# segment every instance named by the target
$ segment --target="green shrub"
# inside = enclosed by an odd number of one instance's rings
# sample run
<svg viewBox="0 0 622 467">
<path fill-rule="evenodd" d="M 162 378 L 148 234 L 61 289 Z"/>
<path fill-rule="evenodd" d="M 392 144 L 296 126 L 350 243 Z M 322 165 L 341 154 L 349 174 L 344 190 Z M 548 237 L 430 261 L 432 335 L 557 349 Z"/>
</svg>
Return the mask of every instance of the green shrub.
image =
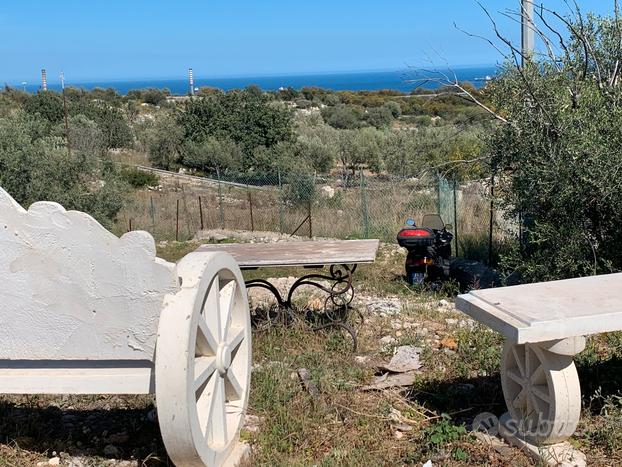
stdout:
<svg viewBox="0 0 622 467">
<path fill-rule="evenodd" d="M 126 200 L 129 187 L 110 162 L 82 152 L 74 152 L 70 155 L 64 146 L 62 139 L 50 135 L 49 126 L 46 122 L 23 113 L 18 113 L 9 117 L 0 118 L 0 185 L 21 205 L 27 207 L 34 202 L 43 200 L 59 202 L 67 209 L 74 209 L 89 213 L 105 226 L 110 227 Z"/>
<path fill-rule="evenodd" d="M 352 129 L 361 128 L 363 121 L 362 109 L 349 105 L 341 104 L 336 106 L 323 108 L 321 112 L 326 123 L 335 128 L 340 129 Z"/>
<path fill-rule="evenodd" d="M 365 121 L 369 124 L 377 128 L 384 128 L 389 127 L 392 123 L 394 119 L 393 114 L 391 109 L 385 106 L 368 109 L 365 117 Z"/>
<path fill-rule="evenodd" d="M 300 109 L 308 109 L 314 106 L 313 102 L 306 99 L 297 99 L 295 102 L 296 107 Z"/>
<path fill-rule="evenodd" d="M 142 94 L 142 98 L 143 102 L 156 106 L 160 105 L 164 102 L 166 102 L 167 97 L 171 93 L 166 89 L 149 88 L 149 89 L 144 90 Z"/>
<path fill-rule="evenodd" d="M 287 179 L 282 192 L 282 200 L 285 205 L 296 206 L 304 205 L 314 200 L 317 194 L 313 177 L 303 174 L 291 174 Z"/>
<path fill-rule="evenodd" d="M 156 174 L 135 168 L 125 168 L 120 171 L 120 174 L 126 182 L 127 181 L 133 188 L 142 188 L 151 186 L 155 186 L 159 185 L 159 178 Z"/>
<path fill-rule="evenodd" d="M 22 109 L 27 113 L 34 116 L 38 116 L 52 123 L 58 123 L 63 119 L 64 115 L 63 104 L 62 99 L 58 93 L 51 91 L 39 91 L 38 93 L 30 96 L 26 101 Z"/>
</svg>

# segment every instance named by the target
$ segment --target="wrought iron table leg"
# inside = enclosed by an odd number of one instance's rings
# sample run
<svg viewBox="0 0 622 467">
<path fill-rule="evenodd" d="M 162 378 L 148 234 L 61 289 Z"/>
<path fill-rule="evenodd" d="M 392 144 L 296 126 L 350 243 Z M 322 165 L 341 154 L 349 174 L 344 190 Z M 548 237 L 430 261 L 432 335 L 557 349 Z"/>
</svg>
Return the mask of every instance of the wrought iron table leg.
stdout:
<svg viewBox="0 0 622 467">
<path fill-rule="evenodd" d="M 277 301 L 279 307 L 286 307 L 289 305 L 283 299 L 279 291 L 274 285 L 267 281 L 263 279 L 253 279 L 245 281 L 246 288 L 250 288 L 255 287 L 259 288 L 263 288 L 271 292 L 275 297 Z"/>
<path fill-rule="evenodd" d="M 263 279 L 254 279 L 246 281 L 247 288 L 256 287 L 263 288 L 271 292 L 275 297 L 280 309 L 294 309 L 293 302 L 293 296 L 297 289 L 304 285 L 312 286 L 319 289 L 328 294 L 324 304 L 324 315 L 330 321 L 313 329 L 320 330 L 329 327 L 338 327 L 347 331 L 352 336 L 354 351 L 357 347 L 357 334 L 355 329 L 346 322 L 348 308 L 354 298 L 353 277 L 357 265 L 331 265 L 327 274 L 314 273 L 303 276 L 296 280 L 291 286 L 284 300 L 277 288 L 269 282 Z M 331 286 L 325 286 L 319 283 L 321 280 L 329 282 Z"/>
</svg>

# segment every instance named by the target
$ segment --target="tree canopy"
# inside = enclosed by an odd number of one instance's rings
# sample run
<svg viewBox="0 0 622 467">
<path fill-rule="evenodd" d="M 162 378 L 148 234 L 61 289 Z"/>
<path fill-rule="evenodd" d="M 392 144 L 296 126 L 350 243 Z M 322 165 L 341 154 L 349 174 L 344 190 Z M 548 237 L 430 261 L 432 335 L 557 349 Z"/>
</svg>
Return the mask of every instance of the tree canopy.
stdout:
<svg viewBox="0 0 622 467">
<path fill-rule="evenodd" d="M 584 18 L 579 16 L 576 22 L 567 21 L 569 39 L 562 42 L 561 55 L 538 60 L 532 56 L 524 66 L 519 66 L 518 60 L 508 62 L 487 92 L 497 111 L 507 122 L 499 126 L 488 141 L 487 150 L 492 156 L 492 167 L 496 174 L 502 208 L 511 216 L 521 215 L 525 222 L 525 242 L 506 258 L 506 265 L 531 280 L 553 279 L 617 271 L 622 270 L 622 190 L 618 174 L 622 165 L 622 90 L 619 73 L 622 38 L 622 22 L 618 19 L 591 16 Z"/>
<path fill-rule="evenodd" d="M 291 111 L 278 103 L 271 101 L 268 96 L 253 88 L 225 93 L 219 93 L 203 97 L 192 99 L 187 102 L 183 111 L 179 112 L 177 120 L 182 129 L 187 140 L 198 142 L 204 141 L 210 137 L 218 139 L 228 139 L 239 145 L 244 155 L 244 168 L 250 168 L 254 166 L 253 154 L 257 147 L 271 148 L 279 142 L 288 141 L 293 138 L 293 117 Z"/>
<path fill-rule="evenodd" d="M 124 204 L 127 185 L 117 172 L 112 164 L 99 160 L 86 152 L 75 152 L 70 155 L 63 146 L 61 139 L 52 135 L 49 131 L 49 126 L 39 118 L 21 112 L 11 116 L 0 118 L 0 185 L 12 195 L 16 201 L 26 207 L 36 201 L 45 200 L 60 202 L 65 208 L 88 212 L 108 228 Z"/>
</svg>

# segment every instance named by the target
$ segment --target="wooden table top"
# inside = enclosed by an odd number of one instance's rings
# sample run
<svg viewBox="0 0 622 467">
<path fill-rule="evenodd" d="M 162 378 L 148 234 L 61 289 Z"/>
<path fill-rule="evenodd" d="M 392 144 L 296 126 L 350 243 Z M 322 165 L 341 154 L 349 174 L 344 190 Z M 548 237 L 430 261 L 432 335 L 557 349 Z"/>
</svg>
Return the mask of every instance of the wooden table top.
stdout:
<svg viewBox="0 0 622 467">
<path fill-rule="evenodd" d="M 280 267 L 307 266 L 320 266 L 338 264 L 352 264 L 371 263 L 375 261 L 376 256 L 379 245 L 379 240 L 332 240 L 328 241 L 302 241 L 267 243 L 241 243 L 219 244 L 206 244 L 199 247 L 196 252 L 224 251 L 232 255 L 236 260 L 241 268 Z"/>
<path fill-rule="evenodd" d="M 622 330 L 622 273 L 530 284 L 474 291 L 457 297 L 456 304 L 457 308 L 502 334 L 514 343 L 539 342 L 598 333 Z"/>
</svg>

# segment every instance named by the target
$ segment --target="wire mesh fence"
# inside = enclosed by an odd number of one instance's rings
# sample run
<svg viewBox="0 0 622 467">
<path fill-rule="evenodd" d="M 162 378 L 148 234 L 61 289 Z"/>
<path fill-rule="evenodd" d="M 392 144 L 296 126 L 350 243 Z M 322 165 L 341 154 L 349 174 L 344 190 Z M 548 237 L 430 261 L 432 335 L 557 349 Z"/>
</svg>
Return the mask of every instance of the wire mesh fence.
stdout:
<svg viewBox="0 0 622 467">
<path fill-rule="evenodd" d="M 119 230 L 139 229 L 149 231 L 158 240 L 187 240 L 203 229 L 221 229 L 276 232 L 289 235 L 346 239 L 359 238 L 377 238 L 386 242 L 395 242 L 396 234 L 407 218 L 413 218 L 418 224 L 425 213 L 439 213 L 455 234 L 453 249 L 462 255 L 484 257 L 489 235 L 489 221 L 491 214 L 490 197 L 486 183 L 478 182 L 460 183 L 440 177 L 404 178 L 370 175 L 362 171 L 356 171 L 340 177 L 321 177 L 311 174 L 300 173 L 261 175 L 243 175 L 224 174 L 210 178 L 160 174 L 161 186 L 156 189 L 140 191 L 121 217 Z M 493 228 L 500 229 L 496 217 Z"/>
</svg>

